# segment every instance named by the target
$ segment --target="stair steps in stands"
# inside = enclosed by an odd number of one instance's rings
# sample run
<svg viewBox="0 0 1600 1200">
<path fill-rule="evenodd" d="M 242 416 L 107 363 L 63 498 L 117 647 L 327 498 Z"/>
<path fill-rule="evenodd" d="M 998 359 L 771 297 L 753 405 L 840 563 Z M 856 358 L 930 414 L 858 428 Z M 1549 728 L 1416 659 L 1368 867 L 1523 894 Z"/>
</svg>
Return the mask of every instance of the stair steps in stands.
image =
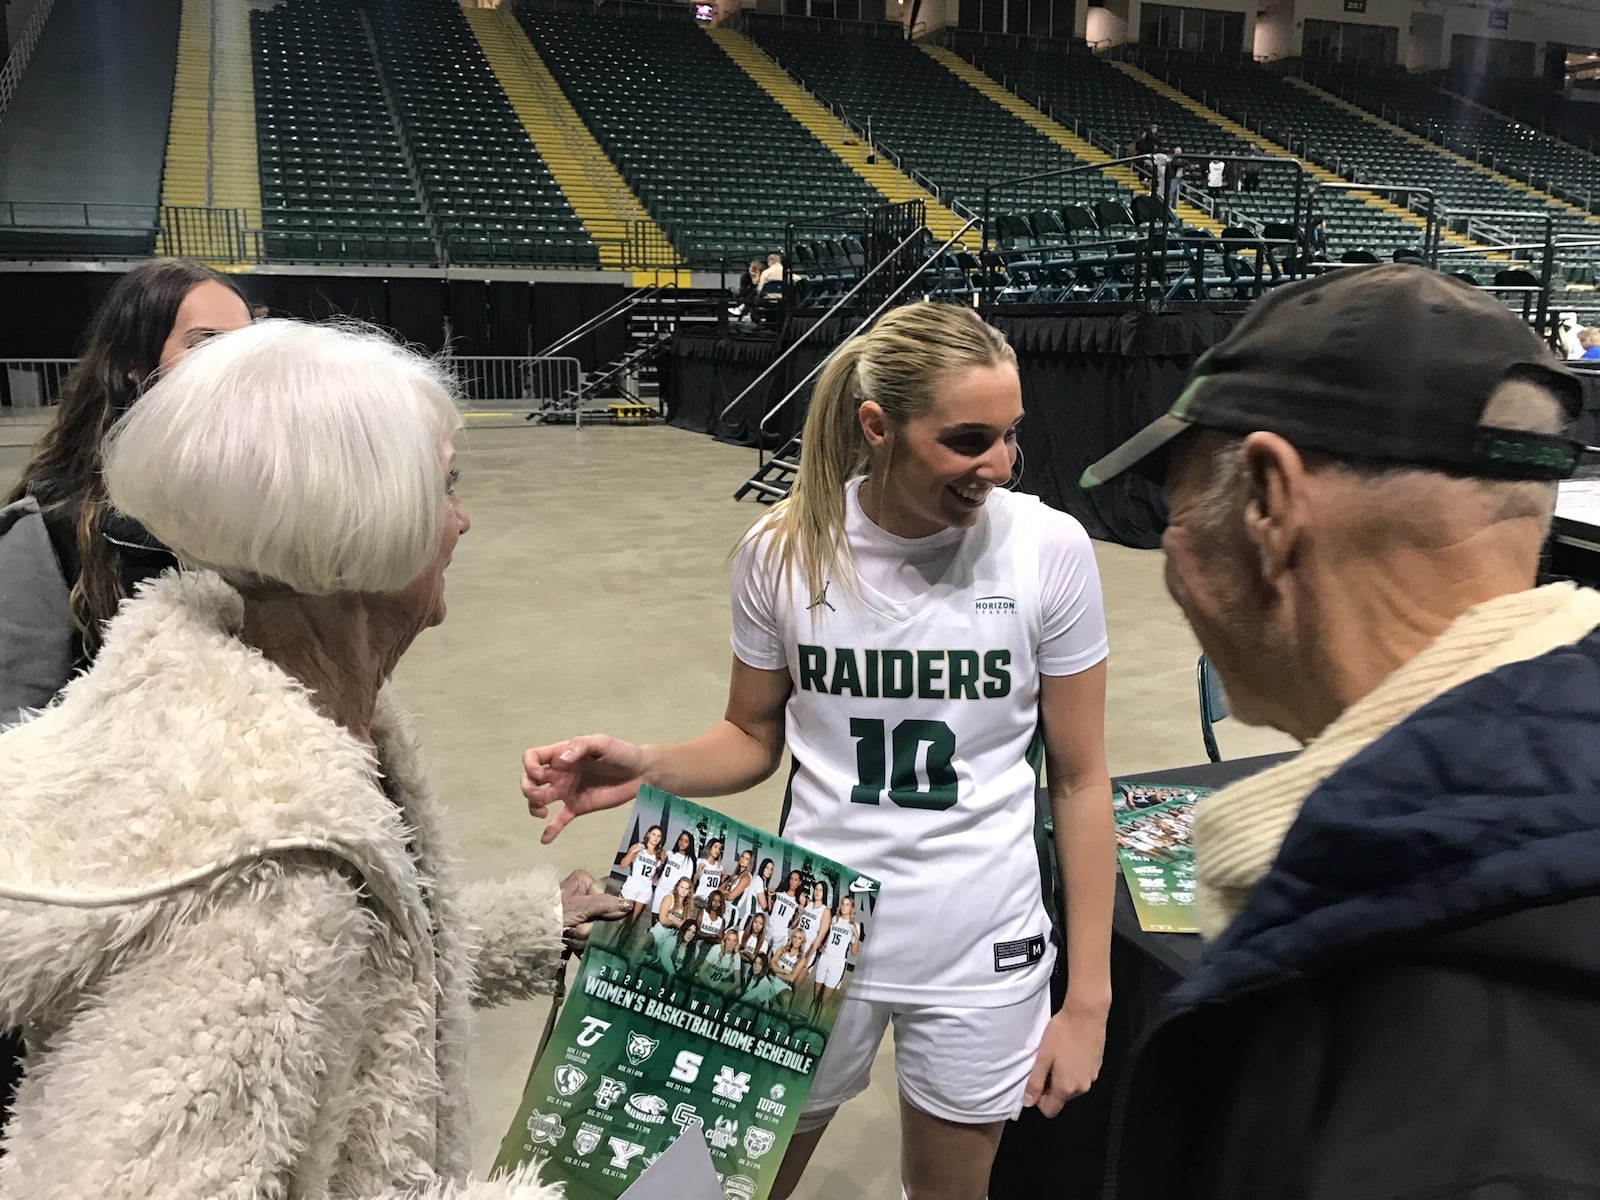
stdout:
<svg viewBox="0 0 1600 1200">
<path fill-rule="evenodd" d="M 1178 104 L 1237 138 L 1247 142 L 1265 154 L 1296 159 L 1311 178 L 1324 183 L 1341 183 L 1346 182 L 1330 171 L 1291 153 L 1284 147 L 1203 105 L 1198 101 L 1156 77 L 1126 62 L 1113 61 L 1112 65 L 1154 92 Z M 1422 231 L 1428 224 L 1423 216 L 1371 193 L 1351 192 L 1350 194 L 1369 206 L 1401 219 Z M 1474 240 L 1447 230 L 1441 230 L 1441 239 L 1453 245 L 1485 249 L 1484 258 L 1504 260 L 1505 256 L 1491 252 Z"/>
<path fill-rule="evenodd" d="M 955 213 L 883 158 L 873 155 L 867 145 L 758 46 L 740 32 L 725 26 L 706 28 L 706 32 L 747 75 L 839 159 L 890 202 L 897 203 L 920 198 L 925 204 L 925 226 L 942 242 L 949 239 L 963 222 Z M 980 235 L 971 230 L 962 243 L 976 250 Z"/>
<path fill-rule="evenodd" d="M 1337 106 L 1388 132 L 1470 168 L 1495 181 L 1529 196 L 1538 204 L 1581 217 L 1600 229 L 1600 220 L 1586 210 L 1484 165 L 1374 114 L 1299 77 L 1285 76 L 1286 82 L 1314 95 L 1319 99 Z"/>
<path fill-rule="evenodd" d="M 464 14 L 511 106 L 568 201 L 598 247 L 602 267 L 624 269 L 624 241 L 631 238 L 636 244 L 625 265 L 635 270 L 634 286 L 674 280 L 660 270 L 677 266 L 680 256 L 611 163 L 506 5 L 501 8 L 464 8 Z M 687 285 L 686 272 L 674 281 Z"/>
<path fill-rule="evenodd" d="M 943 47 L 924 45 L 920 48 L 932 58 L 990 100 L 1084 162 L 1093 165 L 1111 162 L 1111 156 L 1051 118 L 955 53 Z M 1180 203 L 1175 214 L 1184 224 L 1220 234 L 1225 226 L 1204 212 L 1186 203 Z M 1102 167 L 1102 173 L 1137 194 L 1149 191 L 1150 185 L 1128 166 Z"/>
<path fill-rule="evenodd" d="M 799 468 L 801 437 L 797 434 L 781 447 L 772 457 L 765 460 L 754 474 L 733 493 L 736 501 L 752 495 L 759 503 L 770 505 L 787 497 Z"/>
<path fill-rule="evenodd" d="M 245 224 L 253 230 L 262 226 L 256 135 L 253 65 L 249 20 L 250 5 L 244 0 L 183 0 L 179 26 L 179 40 L 161 195 L 164 207 L 243 209 Z M 201 221 L 185 225 L 184 253 L 232 266 L 242 250 L 253 253 L 254 245 L 226 241 L 220 225 L 212 234 Z"/>
<path fill-rule="evenodd" d="M 549 400 L 538 410 L 528 414 L 528 419 L 547 424 L 587 423 L 597 419 L 617 423 L 646 423 L 666 417 L 660 386 L 659 359 L 670 347 L 674 335 L 685 326 L 718 327 L 728 294 L 719 288 L 693 288 L 672 286 L 653 297 L 641 300 L 628 314 L 628 333 L 625 347 L 617 357 L 584 375 L 577 387 Z"/>
</svg>

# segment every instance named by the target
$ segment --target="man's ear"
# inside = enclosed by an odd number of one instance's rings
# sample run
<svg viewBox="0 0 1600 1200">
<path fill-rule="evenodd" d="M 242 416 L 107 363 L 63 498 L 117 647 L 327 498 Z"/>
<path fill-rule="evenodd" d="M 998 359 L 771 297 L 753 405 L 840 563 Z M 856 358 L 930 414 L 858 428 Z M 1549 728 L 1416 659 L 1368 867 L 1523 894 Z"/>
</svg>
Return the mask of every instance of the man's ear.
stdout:
<svg viewBox="0 0 1600 1200">
<path fill-rule="evenodd" d="M 871 400 L 863 400 L 859 407 L 858 418 L 863 435 L 869 447 L 876 449 L 880 449 L 887 445 L 890 435 L 890 428 L 884 412 L 876 402 Z"/>
<path fill-rule="evenodd" d="M 1294 446 L 1277 434 L 1261 431 L 1247 435 L 1243 444 L 1245 501 L 1244 526 L 1259 555 L 1263 578 L 1272 581 L 1292 566 L 1307 520 L 1308 477 L 1304 461 Z"/>
</svg>

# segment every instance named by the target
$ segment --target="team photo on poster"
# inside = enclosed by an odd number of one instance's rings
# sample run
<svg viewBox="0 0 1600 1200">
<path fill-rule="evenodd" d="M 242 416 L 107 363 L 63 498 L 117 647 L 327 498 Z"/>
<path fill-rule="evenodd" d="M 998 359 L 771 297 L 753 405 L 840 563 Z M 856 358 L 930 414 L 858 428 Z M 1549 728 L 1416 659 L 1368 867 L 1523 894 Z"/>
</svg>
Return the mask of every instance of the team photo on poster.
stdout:
<svg viewBox="0 0 1600 1200">
<path fill-rule="evenodd" d="M 729 1200 L 759 1200 L 769 1189 L 859 956 L 867 944 L 879 884 L 830 859 L 678 797 L 645 787 L 630 809 L 609 882 L 631 908 L 621 921 L 596 926 L 550 1043 L 531 1075 L 519 1114 L 502 1147 L 497 1167 L 544 1157 L 551 1175 L 566 1181 L 568 1200 L 609 1200 L 621 1194 L 679 1134 L 700 1127 Z"/>
</svg>

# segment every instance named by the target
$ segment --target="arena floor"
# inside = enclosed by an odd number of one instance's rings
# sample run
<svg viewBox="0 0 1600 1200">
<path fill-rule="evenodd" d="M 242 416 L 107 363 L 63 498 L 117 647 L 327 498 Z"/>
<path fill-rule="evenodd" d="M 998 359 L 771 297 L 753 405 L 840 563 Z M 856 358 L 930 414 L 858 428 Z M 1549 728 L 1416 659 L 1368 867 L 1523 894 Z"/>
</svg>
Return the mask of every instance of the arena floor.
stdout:
<svg viewBox="0 0 1600 1200">
<path fill-rule="evenodd" d="M 472 427 L 462 436 L 462 490 L 474 522 L 448 573 L 449 620 L 419 641 L 401 665 L 395 686 L 419 718 L 441 792 L 455 808 L 466 872 L 475 877 L 505 873 L 534 862 L 607 870 L 622 823 L 616 816 L 597 816 L 572 826 L 552 848 L 542 848 L 517 787 L 522 748 L 580 732 L 610 732 L 636 740 L 668 739 L 691 734 L 722 714 L 728 669 L 727 552 L 759 509 L 731 501 L 732 490 L 755 466 L 755 453 L 670 428 L 537 428 L 517 427 Z M 1162 586 L 1160 554 L 1097 543 L 1112 645 L 1107 747 L 1113 773 L 1183 765 L 1204 758 L 1196 717 L 1195 644 Z M 899 1191 L 892 1055 L 884 1049 L 868 1093 L 842 1112 L 797 1196 L 804 1200 L 854 1196 L 893 1199 Z M 544 1004 L 524 1004 L 482 1015 L 472 1055 L 478 1163 L 487 1166 L 510 1120 L 545 1016 Z M 0 483 L 16 478 L 43 418 L 0 421 Z M 764 786 L 718 805 L 755 825 L 775 826 L 784 771 Z M 1228 757 L 1285 749 L 1287 738 L 1227 723 L 1218 738 Z"/>
</svg>

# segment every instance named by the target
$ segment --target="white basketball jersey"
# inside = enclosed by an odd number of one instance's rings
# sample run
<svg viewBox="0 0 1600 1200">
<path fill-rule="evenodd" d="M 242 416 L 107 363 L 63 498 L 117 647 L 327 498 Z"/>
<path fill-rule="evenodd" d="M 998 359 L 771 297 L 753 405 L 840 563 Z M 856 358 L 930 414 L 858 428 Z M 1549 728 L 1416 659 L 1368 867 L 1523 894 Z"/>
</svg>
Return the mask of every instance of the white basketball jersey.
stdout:
<svg viewBox="0 0 1600 1200">
<path fill-rule="evenodd" d="M 851 944 L 855 937 L 856 927 L 854 923 L 844 921 L 836 917 L 830 927 L 818 958 L 839 961 L 846 958 Z"/>
<path fill-rule="evenodd" d="M 779 893 L 772 896 L 769 918 L 769 929 L 774 931 L 774 937 L 780 929 L 786 937 L 798 908 L 795 899 L 786 893 Z"/>
<path fill-rule="evenodd" d="M 642 880 L 648 883 L 653 882 L 661 867 L 661 862 L 641 849 L 634 859 L 631 865 L 631 875 L 636 879 Z"/>
<path fill-rule="evenodd" d="M 775 585 L 774 613 L 795 687 L 787 706 L 787 741 L 793 765 L 782 835 L 882 881 L 881 891 L 851 989 L 858 998 L 899 1003 L 999 1007 L 1021 1000 L 1047 981 L 1054 953 L 1036 833 L 1041 601 L 1039 524 L 1047 512 L 1034 497 L 993 490 L 943 577 L 909 603 L 891 600 L 858 581 L 853 589 L 833 578 L 820 590 L 799 587 L 797 573 Z"/>
<path fill-rule="evenodd" d="M 719 860 L 716 864 L 702 858 L 699 863 L 700 875 L 694 894 L 697 899 L 703 900 L 720 887 L 723 876 L 723 869 Z"/>
</svg>

